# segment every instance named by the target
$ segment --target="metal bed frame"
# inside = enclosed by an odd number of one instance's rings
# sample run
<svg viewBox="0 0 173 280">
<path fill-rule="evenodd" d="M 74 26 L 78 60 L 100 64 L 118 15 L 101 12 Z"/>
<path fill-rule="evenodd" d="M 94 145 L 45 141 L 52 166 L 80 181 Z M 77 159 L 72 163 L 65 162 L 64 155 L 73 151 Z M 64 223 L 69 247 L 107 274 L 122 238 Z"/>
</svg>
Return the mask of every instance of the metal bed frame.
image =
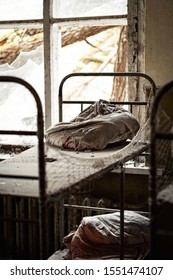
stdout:
<svg viewBox="0 0 173 280">
<path fill-rule="evenodd" d="M 45 243 L 46 237 L 45 239 L 46 225 L 45 217 L 46 197 L 46 178 L 45 180 L 46 173 L 45 168 L 44 145 L 44 126 L 42 106 L 40 99 L 37 92 L 35 90 L 29 83 L 22 79 L 17 77 L 9 76 L 0 76 L 0 82 L 4 82 L 13 83 L 19 84 L 27 88 L 34 98 L 36 104 L 37 110 L 37 131 L 21 131 L 13 130 L 9 131 L 5 130 L 0 130 L 0 134 L 13 135 L 36 135 L 38 139 L 38 159 L 39 173 L 37 177 L 29 176 L 18 176 L 14 174 L 8 175 L 6 175 L 0 174 L 1 179 L 2 178 L 12 178 L 16 179 L 35 180 L 39 180 L 39 225 L 40 255 L 40 259 L 43 259 L 45 256 Z"/>
<path fill-rule="evenodd" d="M 165 133 L 157 131 L 157 120 L 159 105 L 162 100 L 162 99 L 167 92 L 172 88 L 173 88 L 173 81 L 170 81 L 170 82 L 164 85 L 157 93 L 154 98 L 151 109 L 151 142 L 150 147 L 151 151 L 150 162 L 150 182 L 149 186 L 150 204 L 151 226 L 151 259 L 157 259 L 158 242 L 157 241 L 158 232 L 157 217 L 157 155 L 156 144 L 159 139 L 162 140 L 168 140 L 172 141 L 173 139 L 173 133 Z"/>
<path fill-rule="evenodd" d="M 93 73 L 89 72 L 91 73 L 72 73 L 64 77 L 61 82 L 59 88 L 59 120 L 63 122 L 63 104 L 80 104 L 81 106 L 81 112 L 83 109 L 83 105 L 86 104 L 91 104 L 94 102 L 92 101 L 65 101 L 63 98 L 63 87 L 66 81 L 71 78 L 79 76 L 80 77 L 85 77 L 89 76 L 98 77 L 116 77 L 114 76 L 121 77 L 126 77 L 145 78 L 150 83 L 153 93 L 154 96 L 156 92 L 156 87 L 155 83 L 151 77 L 143 73 L 129 72 L 117 72 L 109 73 L 111 72 L 97 73 Z M 123 164 L 121 164 L 120 169 L 120 186 L 119 190 L 120 192 L 120 259 L 124 259 L 124 204 L 124 195 L 125 175 L 124 168 Z M 78 205 L 71 205 L 63 203 L 62 204 L 61 210 L 63 207 L 70 208 L 87 209 L 99 211 L 101 210 L 104 212 L 112 212 L 116 209 L 105 209 L 101 207 L 98 208 L 94 207 Z M 118 105 L 129 105 L 130 107 L 130 112 L 132 112 L 132 108 L 137 105 L 141 106 L 142 105 L 146 106 L 149 103 L 145 101 L 127 101 L 123 102 L 113 101 L 111 103 Z M 62 217 L 64 217 L 64 211 L 62 210 Z M 63 232 L 61 232 L 61 239 L 63 236 Z M 62 222 L 62 224 L 62 229 L 64 226 Z M 143 212 L 143 214 L 147 214 L 145 213 Z"/>
<path fill-rule="evenodd" d="M 60 123 L 62 121 L 63 111 L 63 104 L 81 104 L 81 112 L 83 109 L 83 105 L 86 104 L 90 104 L 94 102 L 92 101 L 65 101 L 63 98 L 63 87 L 66 81 L 71 78 L 74 77 L 86 77 L 90 76 L 95 77 L 129 77 L 140 78 L 144 78 L 149 81 L 153 91 L 154 96 L 156 91 L 156 87 L 155 83 L 151 77 L 143 73 L 133 72 L 111 72 L 97 73 L 87 72 L 85 73 L 72 73 L 65 76 L 62 80 L 59 87 L 59 119 Z M 110 102 L 118 105 L 129 105 L 130 107 L 130 111 L 132 111 L 132 107 L 135 105 L 147 105 L 147 102 L 137 101 L 126 101 L 122 102 L 114 101 L 115 102 Z"/>
<path fill-rule="evenodd" d="M 20 78 L 8 76 L 0 76 L 0 82 L 8 82 L 21 84 L 29 90 L 33 96 L 35 100 L 37 107 L 37 131 L 10 131 L 0 130 L 0 134 L 7 134 L 12 135 L 16 134 L 21 135 L 37 135 L 38 139 L 38 158 L 39 172 L 38 177 L 23 176 L 19 176 L 14 174 L 8 175 L 0 175 L 1 178 L 9 178 L 24 179 L 28 180 L 30 179 L 39 180 L 39 226 L 40 248 L 40 259 L 44 259 L 47 258 L 46 251 L 48 244 L 48 240 L 46 232 L 47 225 L 46 216 L 47 195 L 46 194 L 47 185 L 46 180 L 45 155 L 44 150 L 44 127 L 42 107 L 38 94 L 30 84 Z M 155 94 L 156 88 L 155 84 L 151 77 L 145 74 L 141 73 L 116 73 L 73 73 L 66 76 L 61 82 L 59 89 L 59 120 L 62 121 L 63 108 L 63 104 L 68 103 L 79 103 L 75 101 L 67 101 L 63 100 L 63 86 L 66 80 L 74 76 L 112 76 L 141 77 L 146 79 L 151 85 L 154 94 Z M 120 166 L 121 170 L 120 199 L 120 226 L 121 234 L 120 259 L 123 259 L 124 235 L 123 236 L 124 228 L 124 186 L 125 176 L 123 165 Z M 135 102 L 112 102 L 118 104 L 124 104 L 132 106 L 135 105 L 146 105 L 148 102 L 133 101 Z M 79 101 L 81 104 L 81 111 L 83 108 L 83 104 L 90 104 L 94 101 Z M 60 210 L 64 214 L 64 206 L 68 208 L 68 205 L 63 205 L 63 199 L 62 197 L 61 204 L 63 206 Z M 62 225 L 63 227 L 63 223 L 61 220 L 60 227 L 60 231 L 63 233 Z M 83 208 L 84 209 L 88 209 L 88 207 L 83 206 L 78 206 Z M 79 207 L 76 205 L 70 205 L 70 207 Z M 107 209 L 111 211 L 114 209 Z M 99 208 L 100 211 L 103 208 Z M 89 208 L 92 209 L 92 207 Z"/>
</svg>

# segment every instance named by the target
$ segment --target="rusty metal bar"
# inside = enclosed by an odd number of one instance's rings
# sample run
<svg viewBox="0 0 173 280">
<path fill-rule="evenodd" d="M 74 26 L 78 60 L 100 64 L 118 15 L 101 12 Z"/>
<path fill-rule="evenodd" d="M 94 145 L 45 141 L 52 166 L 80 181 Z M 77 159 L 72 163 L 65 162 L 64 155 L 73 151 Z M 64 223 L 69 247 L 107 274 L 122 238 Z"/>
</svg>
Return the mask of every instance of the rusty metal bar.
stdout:
<svg viewBox="0 0 173 280">
<path fill-rule="evenodd" d="M 37 176 L 26 176 L 22 175 L 8 174 L 0 174 L 0 178 L 7 178 L 20 179 L 33 180 L 37 180 L 40 178 Z"/>
<path fill-rule="evenodd" d="M 80 209 L 89 210 L 100 211 L 100 210 L 105 212 L 109 212 L 111 213 L 115 211 L 115 208 L 109 208 L 101 207 L 91 206 L 75 205 L 70 205 L 66 203 L 64 203 L 64 207 L 67 208 L 73 208 L 71 207 Z M 147 215 L 148 213 L 144 211 L 135 211 L 138 213 L 142 215 Z M 116 209 L 116 211 L 121 211 L 118 209 Z"/>
<path fill-rule="evenodd" d="M 6 135 L 4 134 L 13 135 L 24 135 L 29 136 L 27 135 L 32 135 L 33 136 L 38 134 L 34 131 L 27 131 L 19 130 L 21 131 L 12 130 L 8 131 L 4 130 L 0 130 L 0 134 Z"/>
<path fill-rule="evenodd" d="M 22 258 L 25 254 L 26 250 L 25 245 L 25 237 L 23 233 L 24 233 L 25 229 L 25 224 L 23 223 L 17 223 L 15 224 L 16 242 L 16 247 L 18 248 L 17 253 L 17 258 L 22 259 Z M 16 198 L 15 205 L 15 215 L 17 219 L 24 219 L 24 215 L 25 217 L 24 211 L 25 201 L 23 197 L 21 197 L 18 201 Z"/>
<path fill-rule="evenodd" d="M 120 182 L 120 260 L 123 260 L 124 258 L 124 196 L 125 180 L 125 174 L 123 164 L 121 165 Z"/>
<path fill-rule="evenodd" d="M 149 103 L 145 101 L 110 101 L 111 104 L 126 105 L 146 105 Z M 84 100 L 80 101 L 67 101 L 63 100 L 63 104 L 82 104 L 80 105 L 87 104 L 91 104 L 95 102 L 96 101 L 82 101 Z"/>
</svg>

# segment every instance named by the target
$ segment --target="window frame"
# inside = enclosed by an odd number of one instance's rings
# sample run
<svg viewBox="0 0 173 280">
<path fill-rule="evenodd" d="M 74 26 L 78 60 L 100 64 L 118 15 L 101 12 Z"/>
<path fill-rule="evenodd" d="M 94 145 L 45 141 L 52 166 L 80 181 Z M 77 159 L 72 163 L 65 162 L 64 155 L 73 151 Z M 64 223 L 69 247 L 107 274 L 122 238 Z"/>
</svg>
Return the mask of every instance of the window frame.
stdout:
<svg viewBox="0 0 173 280">
<path fill-rule="evenodd" d="M 11 28 L 21 28 L 25 27 L 36 28 L 43 28 L 44 66 L 44 88 L 45 128 L 46 129 L 55 122 L 58 121 L 58 94 L 57 90 L 62 78 L 60 74 L 58 61 L 59 51 L 61 48 L 61 27 L 65 25 L 71 26 L 78 25 L 86 26 L 101 25 L 128 25 L 128 39 L 129 43 L 128 56 L 128 71 L 135 72 L 143 72 L 144 68 L 144 51 L 139 52 L 139 44 L 144 45 L 144 27 L 139 24 L 144 19 L 145 15 L 143 11 L 145 5 L 145 1 L 132 0 L 128 0 L 128 8 L 127 15 L 98 16 L 94 17 L 84 17 L 62 18 L 53 17 L 53 8 L 54 0 L 43 0 L 43 19 L 33 19 L 0 21 L 0 29 Z M 131 91 L 132 93 L 134 89 L 134 85 L 130 85 Z M 139 33 L 143 29 L 142 36 Z M 134 50 L 138 51 L 134 54 Z M 135 85 L 136 88 L 139 85 Z"/>
</svg>

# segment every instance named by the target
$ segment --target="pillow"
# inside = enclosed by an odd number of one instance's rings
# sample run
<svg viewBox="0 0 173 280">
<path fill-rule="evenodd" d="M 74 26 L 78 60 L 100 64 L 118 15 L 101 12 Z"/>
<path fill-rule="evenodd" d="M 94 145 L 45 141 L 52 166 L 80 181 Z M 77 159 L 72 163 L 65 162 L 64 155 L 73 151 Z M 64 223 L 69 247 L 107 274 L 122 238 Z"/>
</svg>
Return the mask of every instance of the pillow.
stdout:
<svg viewBox="0 0 173 280">
<path fill-rule="evenodd" d="M 120 248 L 120 212 L 118 211 L 114 213 L 92 216 L 84 217 L 81 222 L 79 226 L 75 232 L 71 233 L 64 238 L 64 243 L 69 250 L 69 254 L 72 259 L 91 259 L 114 258 L 119 258 Z M 150 222 L 149 218 L 142 215 L 136 212 L 126 210 L 124 213 L 124 257 L 127 259 L 144 259 L 149 252 L 150 236 Z"/>
</svg>

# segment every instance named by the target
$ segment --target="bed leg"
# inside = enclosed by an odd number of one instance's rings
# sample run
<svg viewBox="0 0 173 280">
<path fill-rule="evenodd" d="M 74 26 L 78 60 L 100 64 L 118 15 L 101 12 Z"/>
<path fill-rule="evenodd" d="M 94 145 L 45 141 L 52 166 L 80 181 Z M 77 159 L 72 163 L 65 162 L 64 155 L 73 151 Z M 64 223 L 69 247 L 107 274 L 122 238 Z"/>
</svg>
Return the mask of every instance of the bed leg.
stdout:
<svg viewBox="0 0 173 280">
<path fill-rule="evenodd" d="M 120 182 L 120 259 L 123 260 L 124 258 L 124 194 L 125 180 L 125 176 L 123 164 L 121 165 Z"/>
</svg>

